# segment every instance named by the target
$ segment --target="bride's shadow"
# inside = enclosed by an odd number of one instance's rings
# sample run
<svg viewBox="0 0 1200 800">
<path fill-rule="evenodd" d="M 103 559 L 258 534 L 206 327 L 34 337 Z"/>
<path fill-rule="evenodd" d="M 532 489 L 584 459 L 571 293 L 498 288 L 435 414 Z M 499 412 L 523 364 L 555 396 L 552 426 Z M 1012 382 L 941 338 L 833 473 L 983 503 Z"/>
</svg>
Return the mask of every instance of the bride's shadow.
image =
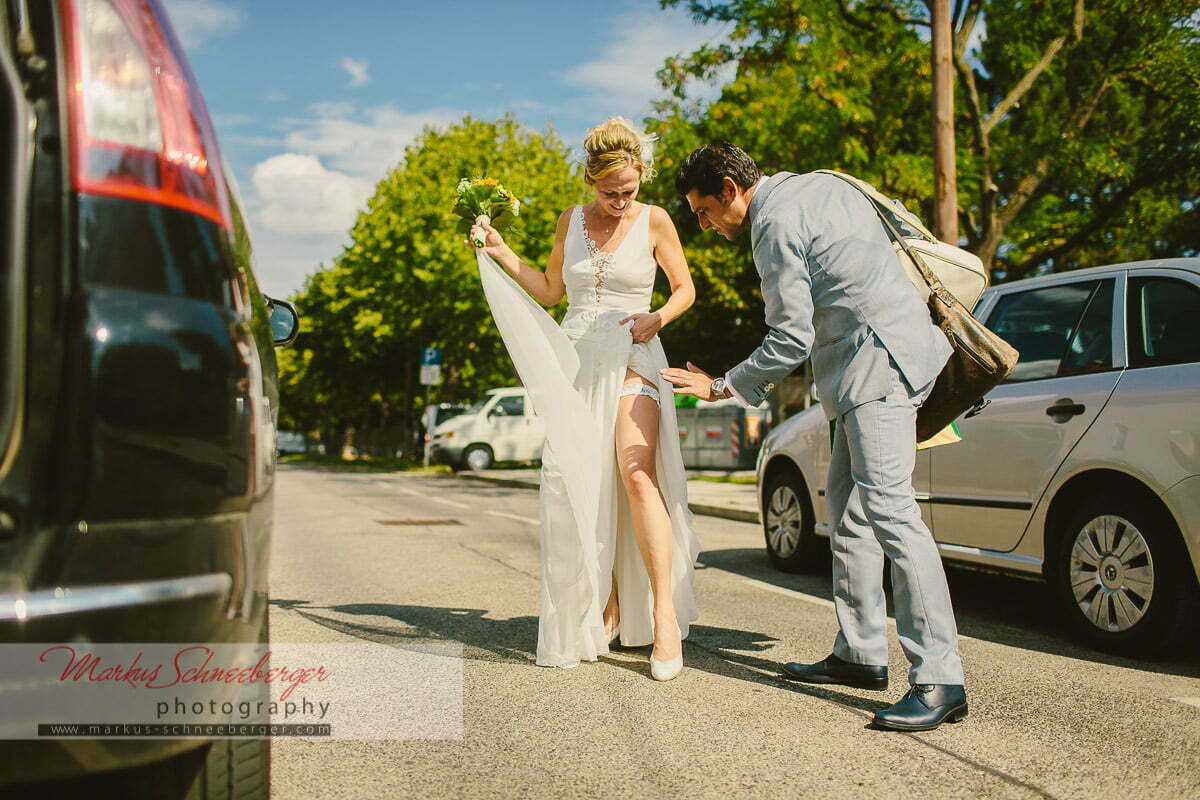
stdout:
<svg viewBox="0 0 1200 800">
<path fill-rule="evenodd" d="M 430 642 L 457 642 L 463 645 L 463 659 L 535 667 L 533 648 L 537 640 L 537 616 L 525 616 L 502 619 L 489 617 L 486 609 L 424 606 L 380 603 L 341 604 L 326 606 L 309 605 L 307 601 L 272 599 L 272 605 L 297 613 L 307 620 L 343 634 L 404 649 L 421 649 Z M 823 687 L 792 683 L 779 676 L 780 664 L 754 655 L 768 650 L 780 640 L 768 634 L 706 625 L 692 625 L 684 650 L 685 668 L 806 695 L 869 714 L 889 704 Z M 601 659 L 603 663 L 649 677 L 649 647 L 617 647 Z M 403 624 L 396 627 L 344 619 L 348 616 L 386 618 Z"/>
</svg>

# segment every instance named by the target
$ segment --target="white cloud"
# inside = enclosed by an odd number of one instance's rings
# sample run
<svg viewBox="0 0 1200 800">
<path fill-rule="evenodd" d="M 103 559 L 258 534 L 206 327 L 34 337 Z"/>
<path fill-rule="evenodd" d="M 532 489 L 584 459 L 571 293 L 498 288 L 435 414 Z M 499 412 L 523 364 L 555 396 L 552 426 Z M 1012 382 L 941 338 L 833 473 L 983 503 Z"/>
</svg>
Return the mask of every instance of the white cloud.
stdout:
<svg viewBox="0 0 1200 800">
<path fill-rule="evenodd" d="M 368 69 L 368 63 L 366 60 L 354 59 L 346 57 L 341 60 L 340 65 L 350 76 L 350 81 L 349 86 L 354 87 L 366 85 L 370 80 Z"/>
<path fill-rule="evenodd" d="M 232 6 L 215 0 L 166 0 L 166 6 L 174 28 L 185 48 L 190 51 L 200 49 L 205 42 L 212 38 L 230 34 L 239 28 L 243 21 L 242 11 Z"/>
<path fill-rule="evenodd" d="M 300 288 L 306 275 L 313 273 L 320 263 L 329 264 L 349 241 L 348 233 L 359 210 L 364 208 L 377 182 L 403 158 L 404 149 L 427 126 L 441 126 L 461 118 L 463 111 L 440 109 L 408 114 L 390 106 L 368 108 L 358 113 L 350 103 L 317 103 L 310 107 L 314 117 L 283 119 L 284 139 L 273 143 L 289 151 L 262 161 L 254 168 L 247 208 L 255 249 L 256 273 L 266 293 L 285 297 Z"/>
<path fill-rule="evenodd" d="M 981 49 L 983 44 L 987 37 L 987 31 L 986 18 L 978 18 L 966 43 L 965 52 L 974 55 Z"/>
<path fill-rule="evenodd" d="M 415 139 L 427 125 L 440 126 L 460 119 L 463 112 L 449 109 L 434 109 L 418 113 L 405 113 L 391 106 L 367 108 L 359 120 L 349 117 L 322 117 L 306 120 L 290 120 L 291 131 L 284 138 L 285 145 L 290 151 L 326 157 L 328 165 L 337 170 L 376 181 L 402 159 L 405 147 Z"/>
<path fill-rule="evenodd" d="M 337 118 L 350 116 L 354 113 L 355 107 L 353 103 L 345 101 L 331 101 L 327 102 L 320 102 L 310 105 L 310 110 L 319 117 L 326 118 Z"/>
<path fill-rule="evenodd" d="M 267 147 L 278 148 L 281 144 L 281 140 L 275 137 L 263 136 L 232 135 L 228 136 L 221 135 L 221 140 L 253 147 Z"/>
<path fill-rule="evenodd" d="M 253 173 L 253 184 L 261 205 L 259 217 L 264 228 L 273 232 L 297 235 L 316 235 L 345 232 L 353 222 L 357 212 L 372 187 L 369 181 L 326 169 L 315 156 L 292 153 L 272 156 L 256 166 Z"/>
<path fill-rule="evenodd" d="M 229 114 L 212 114 L 213 121 L 219 128 L 224 129 L 240 126 L 253 121 L 253 117 L 249 115 L 240 113 L 233 113 Z"/>
<path fill-rule="evenodd" d="M 668 57 L 692 52 L 703 44 L 722 40 L 729 33 L 729 26 L 701 25 L 694 23 L 688 14 L 680 10 L 662 11 L 645 11 L 630 13 L 598 57 L 574 66 L 565 73 L 564 81 L 587 92 L 583 103 L 591 108 L 590 116 L 622 115 L 632 119 L 639 119 L 649 111 L 651 101 L 664 95 L 655 75 Z M 718 85 L 730 76 L 725 75 L 718 78 Z"/>
</svg>

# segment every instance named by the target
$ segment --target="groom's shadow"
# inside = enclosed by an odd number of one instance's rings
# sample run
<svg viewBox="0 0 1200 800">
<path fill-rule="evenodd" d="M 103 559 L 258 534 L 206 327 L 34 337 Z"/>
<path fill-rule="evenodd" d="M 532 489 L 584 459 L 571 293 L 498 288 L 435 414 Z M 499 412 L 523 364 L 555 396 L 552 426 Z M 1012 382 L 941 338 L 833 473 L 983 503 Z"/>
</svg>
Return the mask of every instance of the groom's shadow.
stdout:
<svg viewBox="0 0 1200 800">
<path fill-rule="evenodd" d="M 891 701 L 875 700 L 821 686 L 797 683 L 786 679 L 780 673 L 781 663 L 755 656 L 769 649 L 780 640 L 770 635 L 748 631 L 693 624 L 685 646 L 685 663 L 687 668 L 808 696 L 858 711 L 868 718 L 878 711 L 891 705 Z"/>
</svg>

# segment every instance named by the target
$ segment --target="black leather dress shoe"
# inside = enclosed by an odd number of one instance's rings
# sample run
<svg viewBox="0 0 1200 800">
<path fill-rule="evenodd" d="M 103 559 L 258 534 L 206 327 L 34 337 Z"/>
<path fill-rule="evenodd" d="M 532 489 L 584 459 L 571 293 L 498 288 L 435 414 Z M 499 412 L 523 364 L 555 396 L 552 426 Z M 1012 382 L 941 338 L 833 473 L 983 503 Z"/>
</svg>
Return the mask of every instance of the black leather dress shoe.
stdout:
<svg viewBox="0 0 1200 800">
<path fill-rule="evenodd" d="M 922 731 L 935 729 L 943 722 L 956 723 L 967 717 L 968 707 L 964 686 L 957 685 L 919 684 L 913 686 L 899 702 L 876 713 L 873 720 L 874 724 L 884 728 L 903 731 Z"/>
<path fill-rule="evenodd" d="M 816 684 L 836 684 L 871 690 L 884 690 L 888 687 L 887 667 L 855 664 L 830 654 L 827 658 L 814 664 L 805 665 L 790 661 L 781 668 L 784 677 L 801 682 Z"/>
</svg>

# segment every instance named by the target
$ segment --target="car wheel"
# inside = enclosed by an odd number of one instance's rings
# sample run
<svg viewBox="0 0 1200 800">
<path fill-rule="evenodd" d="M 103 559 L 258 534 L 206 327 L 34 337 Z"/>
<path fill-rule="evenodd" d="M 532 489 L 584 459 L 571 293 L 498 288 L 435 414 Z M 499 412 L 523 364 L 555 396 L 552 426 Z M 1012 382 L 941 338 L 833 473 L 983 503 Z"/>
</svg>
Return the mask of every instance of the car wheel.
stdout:
<svg viewBox="0 0 1200 800">
<path fill-rule="evenodd" d="M 786 572 L 802 572 L 815 566 L 824 543 L 820 541 L 814 530 L 815 520 L 806 488 L 799 474 L 790 470 L 773 476 L 767 483 L 764 495 L 763 527 L 767 552 L 773 567 Z"/>
<path fill-rule="evenodd" d="M 1071 517 L 1060 532 L 1051 579 L 1069 625 L 1080 638 L 1101 649 L 1137 655 L 1155 654 L 1181 645 L 1172 634 L 1190 616 L 1189 612 L 1197 599 L 1196 582 L 1178 528 L 1165 512 L 1133 499 L 1114 498 L 1090 503 Z"/>
<path fill-rule="evenodd" d="M 493 452 L 489 446 L 482 444 L 476 444 L 468 447 L 464 453 L 462 459 L 466 468 L 475 471 L 485 470 L 490 468 L 494 464 Z"/>
</svg>

